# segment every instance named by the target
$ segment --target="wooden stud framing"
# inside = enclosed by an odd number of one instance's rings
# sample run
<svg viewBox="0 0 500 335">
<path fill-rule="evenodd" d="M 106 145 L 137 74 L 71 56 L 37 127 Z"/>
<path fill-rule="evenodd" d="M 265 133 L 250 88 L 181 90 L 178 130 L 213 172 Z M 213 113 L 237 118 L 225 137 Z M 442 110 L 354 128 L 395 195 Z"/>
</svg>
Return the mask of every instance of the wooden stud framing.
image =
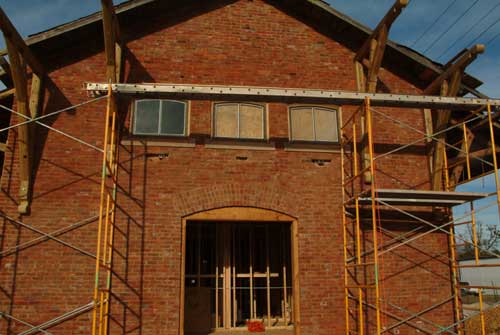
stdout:
<svg viewBox="0 0 500 335">
<path fill-rule="evenodd" d="M 293 314 L 292 319 L 294 326 L 294 335 L 300 335 L 300 309 L 298 255 L 298 221 L 287 215 L 272 211 L 263 209 L 244 207 L 227 207 L 194 214 L 183 218 L 182 221 L 182 236 L 181 249 L 182 253 L 180 265 L 181 271 L 179 314 L 179 334 L 184 335 L 185 282 L 186 278 L 185 270 L 186 266 L 186 229 L 188 221 L 213 221 L 220 222 L 223 227 L 230 227 L 228 222 L 246 222 L 250 221 L 267 222 L 285 222 L 290 223 L 290 250 L 292 257 L 292 282 L 293 298 L 291 302 L 293 305 Z M 226 296 L 227 302 L 223 301 L 222 305 L 233 306 L 237 304 L 235 291 L 234 290 L 236 277 L 240 278 L 236 272 L 235 265 L 230 259 L 226 259 L 224 264 L 228 264 L 225 271 L 229 272 L 229 276 L 220 276 L 223 278 L 228 278 L 227 283 L 223 283 L 223 288 L 228 290 L 232 293 Z M 249 276 L 251 286 L 253 277 L 265 278 L 269 285 L 271 278 L 280 274 L 270 273 L 268 254 L 266 256 L 266 264 L 267 269 L 265 273 L 254 274 Z M 250 309 L 252 318 L 255 317 L 255 303 L 252 296 L 250 300 Z M 223 322 L 221 326 L 230 328 L 230 318 L 222 317 Z M 270 321 L 270 307 L 268 304 L 267 309 L 268 320 Z M 231 249 L 236 246 L 229 244 L 222 247 Z M 216 297 L 216 311 L 219 306 L 219 299 Z M 230 233 L 230 229 L 223 228 L 225 234 Z M 269 245 L 268 237 L 266 232 L 266 244 Z M 225 313 L 230 313 L 231 309 L 230 307 Z M 220 286 L 216 283 L 216 290 Z M 221 243 L 223 241 L 218 241 L 217 246 Z M 206 275 L 210 278 L 214 275 Z M 220 272 L 216 267 L 216 272 Z M 248 270 L 252 273 L 252 268 Z M 250 252 L 250 258 L 253 252 Z M 224 306 L 222 309 L 224 314 Z M 216 326 L 218 322 L 216 319 Z"/>
</svg>

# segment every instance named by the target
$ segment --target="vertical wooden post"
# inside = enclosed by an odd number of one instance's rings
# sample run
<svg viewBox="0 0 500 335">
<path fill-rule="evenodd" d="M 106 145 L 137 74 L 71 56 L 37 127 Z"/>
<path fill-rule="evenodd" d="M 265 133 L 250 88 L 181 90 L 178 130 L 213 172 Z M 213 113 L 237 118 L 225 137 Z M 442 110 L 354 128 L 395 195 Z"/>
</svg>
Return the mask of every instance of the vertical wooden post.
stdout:
<svg viewBox="0 0 500 335">
<path fill-rule="evenodd" d="M 220 258 L 219 247 L 220 238 L 219 236 L 220 232 L 219 228 L 219 224 L 215 224 L 215 328 L 218 329 L 220 324 L 219 323 L 219 267 L 220 261 L 219 256 Z"/>
<path fill-rule="evenodd" d="M 255 317 L 254 305 L 253 278 L 253 253 L 254 247 L 253 249 L 254 237 L 254 227 L 252 224 L 250 227 L 250 233 L 249 254 L 249 276 L 250 298 L 250 319 L 254 319 Z"/>
<path fill-rule="evenodd" d="M 286 274 L 287 268 L 287 245 L 286 243 L 287 239 L 285 226 L 281 225 L 281 232 L 282 254 L 282 274 L 283 278 L 282 282 L 283 288 L 283 306 L 282 315 L 284 326 L 287 326 L 287 272 Z"/>
<path fill-rule="evenodd" d="M 293 335 L 300 335 L 301 330 L 300 309 L 300 292 L 299 287 L 300 283 L 299 262 L 299 255 L 298 232 L 298 223 L 295 219 L 292 223 L 291 239 L 292 247 L 292 279 L 293 301 L 293 318 L 295 334 Z"/>
<path fill-rule="evenodd" d="M 271 325 L 271 305 L 270 284 L 270 259 L 269 250 L 270 246 L 269 239 L 269 227 L 267 224 L 265 227 L 266 253 L 266 290 L 267 312 L 267 326 L 270 327 Z"/>
<path fill-rule="evenodd" d="M 223 224 L 224 234 L 224 289 L 224 295 L 223 293 L 224 301 L 224 329 L 230 329 L 231 327 L 231 290 L 231 259 L 230 254 L 231 250 L 229 224 L 225 223 Z"/>
<path fill-rule="evenodd" d="M 236 327 L 237 315 L 237 306 L 236 285 L 236 259 L 235 261 L 236 253 L 235 228 L 234 225 L 231 225 L 232 237 L 232 256 L 231 254 L 232 262 L 232 323 L 233 327 Z"/>
<path fill-rule="evenodd" d="M 30 130 L 28 125 L 23 125 L 18 127 L 18 131 L 17 142 L 18 140 L 19 170 L 20 182 L 18 211 L 22 214 L 26 214 L 29 209 L 29 193 L 31 181 L 31 143 Z M 31 117 L 29 110 L 27 90 L 26 68 L 21 58 L 18 51 L 9 38 L 4 35 L 11 65 L 12 75 L 13 81 L 16 88 L 15 98 L 18 113 L 26 116 Z M 24 119 L 19 119 L 20 122 L 25 121 Z"/>
</svg>

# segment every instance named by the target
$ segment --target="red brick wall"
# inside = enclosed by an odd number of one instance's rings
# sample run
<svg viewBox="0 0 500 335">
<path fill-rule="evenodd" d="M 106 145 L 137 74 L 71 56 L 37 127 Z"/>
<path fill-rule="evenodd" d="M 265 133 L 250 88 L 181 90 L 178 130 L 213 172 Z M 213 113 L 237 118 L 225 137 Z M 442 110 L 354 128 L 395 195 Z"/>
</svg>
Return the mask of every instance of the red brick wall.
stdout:
<svg viewBox="0 0 500 335">
<path fill-rule="evenodd" d="M 341 334 L 344 330 L 343 260 L 341 217 L 341 174 L 339 153 L 288 152 L 279 145 L 269 151 L 216 149 L 206 147 L 203 140 L 211 136 L 211 102 L 195 101 L 191 103 L 190 129 L 197 141 L 195 148 L 177 148 L 157 146 L 121 145 L 116 244 L 121 256 L 115 255 L 113 289 L 129 307 L 125 308 L 114 300 L 112 333 L 119 333 L 119 324 L 138 334 L 139 320 L 144 334 L 176 334 L 179 330 L 179 302 L 181 247 L 181 217 L 195 212 L 226 206 L 251 206 L 279 211 L 298 218 L 302 334 Z M 326 36 L 263 1 L 242 0 L 190 17 L 185 11 L 163 13 L 139 22 L 122 22 L 122 30 L 127 42 L 126 79 L 131 82 L 159 82 L 296 87 L 355 90 L 352 62 L 353 52 L 336 41 L 334 36 Z M 94 259 L 53 241 L 44 241 L 0 259 L 0 309 L 32 324 L 39 324 L 91 301 L 94 278 Z M 46 233 L 98 214 L 101 153 L 53 132 L 47 132 L 38 126 L 39 135 L 31 214 L 18 218 Z M 431 256 L 436 253 L 446 253 L 447 241 L 443 234 L 430 234 L 416 245 L 404 247 L 384 258 L 385 294 L 392 301 L 416 312 L 449 295 L 449 267 Z M 46 102 L 46 113 L 89 99 L 80 86 L 86 81 L 104 81 L 104 55 L 102 51 L 50 72 L 52 83 Z M 381 161 L 379 183 L 385 187 L 427 187 L 428 176 L 421 146 Z M 47 123 L 97 146 L 102 146 L 105 104 L 101 101 L 49 119 Z M 18 187 L 16 132 L 11 130 L 1 184 L 0 209 L 15 219 Z M 408 142 L 419 137 L 418 133 L 403 131 L 396 125 L 376 116 L 377 142 L 379 151 L 390 145 Z M 288 141 L 287 105 L 273 103 L 268 105 L 270 138 L 277 142 Z M 58 237 L 95 254 L 97 222 L 93 221 Z M 0 246 L 3 251 L 39 236 L 4 219 L 1 225 Z M 85 313 L 50 329 L 53 334 L 89 334 L 91 314 Z M 390 92 L 419 93 L 418 89 L 386 69 L 381 70 L 381 80 Z M 417 110 L 382 109 L 386 112 L 423 130 L 422 114 Z M 429 319 L 451 324 L 451 305 L 447 304 L 440 311 L 425 314 Z M 27 327 L 2 319 L 0 332 L 21 332 Z M 332 160 L 321 168 L 309 161 L 316 158 Z M 63 55 L 57 54 L 47 60 L 55 65 Z M 76 46 L 67 53 L 78 53 L 85 45 Z M 167 158 L 159 160 L 158 153 L 169 153 Z M 236 155 L 249 157 L 246 161 L 237 160 Z M 147 25 L 148 34 L 137 33 Z"/>
</svg>

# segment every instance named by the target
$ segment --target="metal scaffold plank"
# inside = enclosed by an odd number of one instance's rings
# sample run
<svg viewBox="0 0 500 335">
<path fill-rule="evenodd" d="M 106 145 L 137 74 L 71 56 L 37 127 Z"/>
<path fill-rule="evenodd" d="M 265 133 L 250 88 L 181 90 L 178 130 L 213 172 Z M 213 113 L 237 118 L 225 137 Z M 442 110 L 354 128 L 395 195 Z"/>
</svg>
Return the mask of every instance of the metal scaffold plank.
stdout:
<svg viewBox="0 0 500 335">
<path fill-rule="evenodd" d="M 376 192 L 376 200 L 385 202 L 394 205 L 421 206 L 441 206 L 446 207 L 459 205 L 468 202 L 485 198 L 492 195 L 488 193 L 466 192 L 450 192 L 438 191 L 416 190 L 390 189 L 378 189 Z M 371 203 L 371 198 L 362 196 L 359 199 L 360 204 L 367 204 Z"/>
<path fill-rule="evenodd" d="M 369 97 L 372 106 L 423 108 L 444 108 L 462 110 L 474 109 L 488 104 L 492 106 L 500 106 L 500 99 L 488 99 L 434 96 L 399 94 L 371 93 L 314 89 L 286 88 L 280 88 L 245 86 L 199 85 L 163 83 L 159 84 L 151 83 L 134 84 L 128 83 L 112 84 L 113 93 L 139 95 L 147 94 L 198 99 L 244 99 L 272 101 L 328 103 L 343 105 L 360 105 Z M 85 83 L 84 89 L 98 95 L 106 94 L 109 84 L 102 83 Z"/>
</svg>

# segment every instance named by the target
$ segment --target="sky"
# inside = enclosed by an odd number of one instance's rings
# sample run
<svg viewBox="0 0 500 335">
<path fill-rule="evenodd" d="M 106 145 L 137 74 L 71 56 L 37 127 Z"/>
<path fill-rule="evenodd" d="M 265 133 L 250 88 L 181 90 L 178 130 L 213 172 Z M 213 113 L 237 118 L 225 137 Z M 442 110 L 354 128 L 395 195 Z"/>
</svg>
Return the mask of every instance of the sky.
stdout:
<svg viewBox="0 0 500 335">
<path fill-rule="evenodd" d="M 491 97 L 500 98 L 500 0 L 412 0 L 397 19 L 391 28 L 389 38 L 395 42 L 412 48 L 438 62 L 445 63 L 460 51 L 473 45 L 472 43 L 486 43 L 486 51 L 467 68 L 468 73 L 477 77 L 485 83 L 478 90 Z M 100 10 L 100 0 L 0 0 L 0 4 L 20 33 L 24 37 L 70 21 Z M 369 27 L 374 28 L 392 5 L 395 0 L 327 0 L 329 4 L 338 10 Z M 494 186 L 492 175 L 460 187 L 461 191 L 494 192 Z M 495 206 L 481 212 L 479 219 L 485 222 L 498 223 L 498 213 Z M 478 207 L 495 200 L 494 196 L 477 203 Z M 456 214 L 462 213 L 464 209 L 456 208 Z M 124 0 L 114 0 L 115 5 L 124 2 Z M 2 38 L 0 40 L 0 48 L 4 47 Z"/>
</svg>

